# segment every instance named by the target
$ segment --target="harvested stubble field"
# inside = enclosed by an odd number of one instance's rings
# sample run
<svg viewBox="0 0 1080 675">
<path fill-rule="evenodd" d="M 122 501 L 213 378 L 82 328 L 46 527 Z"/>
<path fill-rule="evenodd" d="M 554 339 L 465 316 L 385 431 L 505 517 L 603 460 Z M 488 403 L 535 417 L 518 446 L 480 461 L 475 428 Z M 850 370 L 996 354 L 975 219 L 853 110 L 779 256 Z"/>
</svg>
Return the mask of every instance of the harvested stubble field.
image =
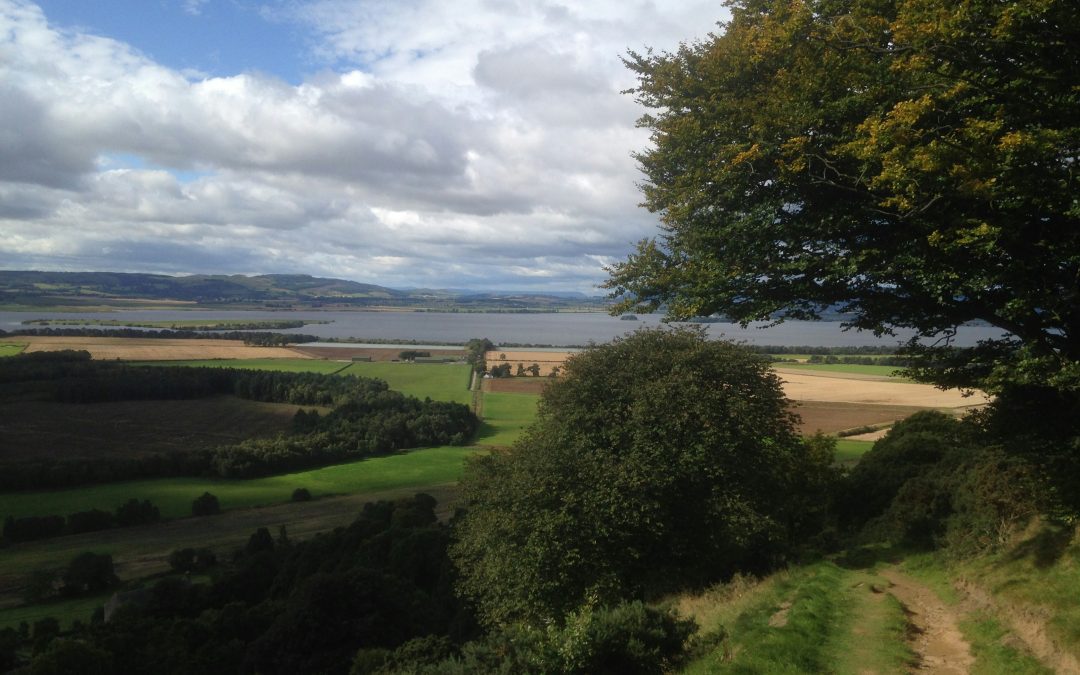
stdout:
<svg viewBox="0 0 1080 675">
<path fill-rule="evenodd" d="M 106 337 L 20 336 L 27 344 L 26 352 L 73 350 L 89 351 L 93 359 L 104 360 L 158 361 L 169 360 L 286 358 L 310 358 L 290 348 L 249 346 L 235 340 L 199 339 L 117 338 Z"/>
<path fill-rule="evenodd" d="M 512 372 L 516 372 L 518 364 L 527 367 L 535 363 L 540 367 L 540 377 L 547 377 L 555 367 L 562 367 L 568 357 L 572 356 L 576 352 L 562 351 L 534 351 L 512 350 L 493 350 L 485 353 L 485 360 L 489 367 L 495 366 L 507 363 L 511 364 Z"/>
<path fill-rule="evenodd" d="M 777 367 L 776 372 L 781 377 L 786 395 L 796 401 L 823 401 L 861 404 L 955 409 L 970 408 L 986 404 L 990 401 L 984 394 L 978 393 L 968 397 L 955 390 L 944 391 L 930 385 L 898 381 L 891 378 L 856 374 L 817 371 L 813 372 Z"/>
<path fill-rule="evenodd" d="M 300 407 L 296 405 L 247 401 L 229 395 L 195 400 L 132 401 L 73 404 L 39 401 L 13 401 L 0 404 L 0 433 L 5 441 L 0 446 L 0 459 L 6 462 L 26 459 L 123 457 L 197 450 L 238 442 L 246 438 L 272 436 L 291 428 L 293 416 Z"/>
</svg>

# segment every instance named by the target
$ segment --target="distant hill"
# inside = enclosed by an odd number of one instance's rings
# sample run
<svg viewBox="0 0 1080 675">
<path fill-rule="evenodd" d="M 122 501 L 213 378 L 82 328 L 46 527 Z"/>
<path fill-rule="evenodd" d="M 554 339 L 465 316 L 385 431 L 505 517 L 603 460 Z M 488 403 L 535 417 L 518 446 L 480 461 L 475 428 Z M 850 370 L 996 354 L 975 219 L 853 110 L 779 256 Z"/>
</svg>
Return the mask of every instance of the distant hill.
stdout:
<svg viewBox="0 0 1080 675">
<path fill-rule="evenodd" d="M 0 304 L 9 307 L 133 307 L 191 305 L 208 308 L 333 308 L 395 307 L 449 311 L 476 311 L 491 310 L 516 311 L 602 310 L 607 304 L 603 298 L 566 293 L 484 292 L 456 290 L 424 289 L 403 290 L 339 279 L 315 277 L 308 275 L 206 275 L 172 276 L 140 273 L 0 271 Z"/>
</svg>

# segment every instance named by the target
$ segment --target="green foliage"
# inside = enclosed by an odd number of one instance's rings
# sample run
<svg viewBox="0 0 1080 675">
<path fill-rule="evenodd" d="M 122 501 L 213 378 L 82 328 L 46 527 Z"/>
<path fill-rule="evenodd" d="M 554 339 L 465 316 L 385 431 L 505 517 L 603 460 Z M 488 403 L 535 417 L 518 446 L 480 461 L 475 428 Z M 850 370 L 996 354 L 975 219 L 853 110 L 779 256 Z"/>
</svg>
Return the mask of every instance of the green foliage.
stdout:
<svg viewBox="0 0 1080 675">
<path fill-rule="evenodd" d="M 161 518 L 159 509 L 148 500 L 130 499 L 116 509 L 115 520 L 117 525 L 121 527 L 157 523 Z"/>
<path fill-rule="evenodd" d="M 180 573 L 203 573 L 214 567 L 217 563 L 216 555 L 208 548 L 184 548 L 172 551 L 168 557 L 168 563 L 171 569 Z"/>
<path fill-rule="evenodd" d="M 299 487 L 294 490 L 291 497 L 291 501 L 296 502 L 302 502 L 311 501 L 312 497 L 311 492 L 307 488 Z"/>
<path fill-rule="evenodd" d="M 117 585 L 119 581 L 114 571 L 113 561 L 111 555 L 105 554 L 96 554 L 92 552 L 84 552 L 71 561 L 62 576 L 63 585 L 60 591 L 66 596 L 77 596 L 97 593 Z"/>
<path fill-rule="evenodd" d="M 770 318 L 815 318 L 828 309 L 849 312 L 848 324 L 880 332 L 903 326 L 925 336 L 947 336 L 959 324 L 979 318 L 1010 334 L 969 349 L 948 349 L 948 341 L 915 352 L 923 364 L 913 372 L 931 382 L 991 389 L 1016 381 L 1075 390 L 1080 379 L 1080 298 L 1076 279 L 1080 278 L 1080 175 L 1075 170 L 1080 134 L 1080 91 L 1075 86 L 1075 65 L 1080 57 L 1080 6 L 1070 0 L 970 0 L 886 0 L 869 4 L 830 1 L 732 0 L 730 21 L 716 34 L 671 53 L 630 54 L 626 65 L 638 75 L 637 100 L 651 110 L 639 122 L 652 132 L 650 148 L 639 154 L 646 207 L 662 216 L 663 234 L 611 269 L 607 286 L 624 299 L 615 311 L 651 310 L 663 305 L 672 319 L 721 313 L 741 322 Z"/>
<path fill-rule="evenodd" d="M 789 552 L 801 527 L 798 514 L 816 461 L 796 436 L 779 382 L 765 360 L 729 343 L 706 340 L 700 330 L 645 330 L 583 352 L 567 363 L 566 375 L 551 382 L 541 397 L 537 422 L 511 450 L 477 458 L 462 481 L 466 512 L 458 524 L 453 554 L 462 575 L 460 591 L 476 602 L 486 622 L 558 620 L 583 603 L 603 604 L 647 596 L 675 586 L 715 579 L 739 569 L 763 569 L 777 563 Z"/>
<path fill-rule="evenodd" d="M 209 492 L 205 492 L 192 502 L 191 507 L 191 512 L 193 516 L 208 516 L 218 514 L 221 510 L 218 498 Z"/>
<path fill-rule="evenodd" d="M 388 389 L 386 382 L 364 377 L 337 377 L 312 373 L 189 367 L 143 368 L 108 362 L 93 362 L 77 353 L 42 358 L 32 354 L 0 361 L 0 394 L 37 396 L 66 403 L 156 399 L 185 399 L 227 394 L 249 400 L 335 407 L 327 415 L 301 411 L 294 417 L 294 434 L 248 439 L 238 443 L 187 452 L 116 458 L 108 462 L 78 458 L 10 462 L 0 473 L 0 487 L 27 489 L 76 484 L 104 475 L 113 481 L 131 477 L 216 474 L 225 477 L 254 477 L 329 464 L 407 448 L 442 445 L 464 445 L 474 434 L 479 422 L 466 404 L 415 398 Z M 441 366 L 423 372 L 439 372 L 456 380 L 461 393 L 467 396 L 464 367 L 442 370 Z"/>
<path fill-rule="evenodd" d="M 46 650 L 34 658 L 28 671 L 29 675 L 68 675 L 72 673 L 83 675 L 112 675 L 116 673 L 112 657 L 107 651 L 81 640 L 58 639 L 51 642 Z"/>
<path fill-rule="evenodd" d="M 470 673 L 553 673 L 583 675 L 647 675 L 670 672 L 683 656 L 685 647 L 696 627 L 693 621 L 678 618 L 671 612 L 650 607 L 640 602 L 629 602 L 610 608 L 582 608 L 568 617 L 565 625 L 540 627 L 517 623 L 502 627 L 477 640 L 463 645 L 460 655 L 436 663 L 430 656 L 440 644 L 431 640 L 423 644 L 429 651 L 412 660 L 407 659 L 403 648 L 381 658 L 386 659 L 372 670 L 362 670 L 357 665 L 382 655 L 366 653 L 355 662 L 353 673 L 375 672 L 380 673 L 412 672 L 430 675 L 464 675 Z"/>
<path fill-rule="evenodd" d="M 843 502 L 847 522 L 856 527 L 867 525 L 865 534 L 872 538 L 885 538 L 925 547 L 945 546 L 953 556 L 967 556 L 995 549 L 1005 544 L 1011 534 L 1039 511 L 1038 482 L 1033 465 L 996 447 L 984 445 L 988 441 L 972 421 L 959 421 L 939 412 L 921 412 L 894 426 L 850 472 Z"/>
</svg>

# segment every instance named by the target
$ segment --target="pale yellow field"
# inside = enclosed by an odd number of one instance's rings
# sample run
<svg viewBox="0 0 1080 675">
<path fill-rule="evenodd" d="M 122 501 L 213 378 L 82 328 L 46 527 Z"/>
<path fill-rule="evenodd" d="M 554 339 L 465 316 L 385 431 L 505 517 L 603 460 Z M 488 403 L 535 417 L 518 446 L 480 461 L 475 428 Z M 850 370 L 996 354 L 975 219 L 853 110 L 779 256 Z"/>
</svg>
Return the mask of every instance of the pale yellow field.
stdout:
<svg viewBox="0 0 1080 675">
<path fill-rule="evenodd" d="M 524 350 L 495 350 L 486 352 L 485 360 L 489 367 L 495 366 L 505 363 L 509 363 L 512 369 L 511 374 L 516 373 L 517 365 L 521 364 L 526 368 L 535 363 L 540 366 L 540 376 L 544 377 L 550 374 L 553 368 L 562 366 L 566 359 L 574 353 L 570 352 L 528 351 Z"/>
<path fill-rule="evenodd" d="M 785 392 L 793 401 L 809 401 L 947 409 L 963 409 L 984 405 L 990 400 L 981 392 L 967 398 L 956 390 L 940 390 L 931 385 L 900 381 L 894 378 L 862 374 L 791 369 L 778 366 L 773 369 L 782 379 Z M 563 364 L 573 352 L 561 352 L 514 350 L 494 350 L 486 353 L 485 358 L 489 366 L 509 362 L 515 373 L 518 362 L 527 367 L 534 362 L 541 366 L 541 376 L 549 374 L 552 368 Z"/>
<path fill-rule="evenodd" d="M 789 398 L 798 401 L 822 401 L 864 404 L 913 406 L 929 408 L 967 408 L 983 405 L 989 402 L 989 398 L 980 392 L 968 397 L 956 390 L 941 390 L 931 385 L 905 382 L 863 375 L 817 371 L 795 371 L 776 367 L 776 372 L 782 379 L 785 392 Z"/>
<path fill-rule="evenodd" d="M 249 346 L 240 341 L 208 339 L 177 339 L 41 336 L 20 336 L 20 341 L 29 343 L 26 352 L 73 350 L 88 350 L 94 360 L 190 360 L 213 359 L 286 358 L 312 358 L 290 348 Z"/>
</svg>

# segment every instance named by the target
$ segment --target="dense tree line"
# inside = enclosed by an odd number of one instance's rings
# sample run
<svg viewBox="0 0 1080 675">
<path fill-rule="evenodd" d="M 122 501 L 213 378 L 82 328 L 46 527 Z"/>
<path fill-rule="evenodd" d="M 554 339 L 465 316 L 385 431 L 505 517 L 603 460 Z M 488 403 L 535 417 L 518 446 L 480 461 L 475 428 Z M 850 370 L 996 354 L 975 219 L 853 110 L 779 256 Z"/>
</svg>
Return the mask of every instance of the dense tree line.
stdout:
<svg viewBox="0 0 1080 675">
<path fill-rule="evenodd" d="M 6 462 L 0 472 L 0 489 L 35 489 L 136 478 L 193 475 L 209 475 L 244 478 L 302 469 L 415 447 L 466 443 L 474 434 L 479 421 L 465 404 L 416 399 L 390 390 L 384 381 L 368 378 L 221 368 L 143 367 L 114 362 L 91 361 L 85 352 L 52 352 L 20 355 L 0 361 L 0 397 L 30 396 L 72 404 L 107 401 L 188 399 L 217 395 L 232 395 L 249 400 L 329 407 L 332 412 L 302 411 L 297 413 L 292 433 L 204 450 L 144 456 L 94 459 L 48 459 Z"/>
<path fill-rule="evenodd" d="M 580 611 L 563 628 L 517 625 L 483 634 L 469 606 L 453 592 L 457 574 L 447 554 L 452 528 L 436 522 L 433 498 L 422 494 L 410 499 L 368 504 L 353 524 L 307 541 L 291 542 L 283 530 L 276 538 L 262 527 L 229 560 L 216 559 L 209 551 L 179 550 L 169 557 L 177 571 L 196 570 L 211 577 L 211 582 L 194 584 L 177 577 L 168 577 L 142 590 L 125 594 L 106 624 L 99 619 L 65 634 L 51 624 L 21 636 L 14 629 L 0 633 L 0 658 L 15 666 L 17 647 L 32 647 L 31 673 L 56 672 L 57 664 L 104 675 L 138 672 L 173 673 L 316 673 L 357 675 L 404 672 L 456 674 L 498 672 L 658 673 L 678 662 L 694 624 L 638 602 Z M 92 582 L 108 578 L 95 572 L 102 561 L 82 560 L 71 564 Z"/>
<path fill-rule="evenodd" d="M 148 500 L 131 499 L 118 507 L 114 513 L 96 509 L 71 514 L 66 517 L 56 515 L 16 517 L 9 516 L 5 519 L 2 532 L 3 543 L 13 543 L 37 540 L 65 534 L 78 534 L 120 527 L 149 524 L 160 520 L 160 510 Z"/>
</svg>

